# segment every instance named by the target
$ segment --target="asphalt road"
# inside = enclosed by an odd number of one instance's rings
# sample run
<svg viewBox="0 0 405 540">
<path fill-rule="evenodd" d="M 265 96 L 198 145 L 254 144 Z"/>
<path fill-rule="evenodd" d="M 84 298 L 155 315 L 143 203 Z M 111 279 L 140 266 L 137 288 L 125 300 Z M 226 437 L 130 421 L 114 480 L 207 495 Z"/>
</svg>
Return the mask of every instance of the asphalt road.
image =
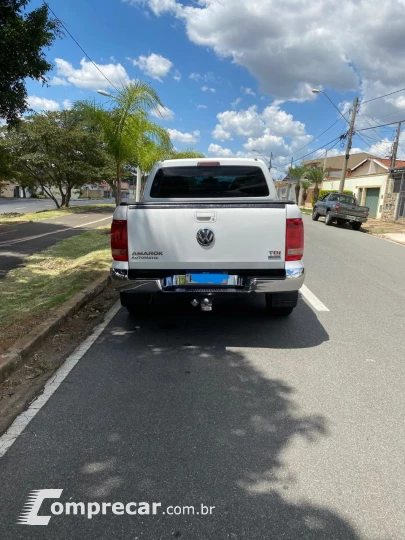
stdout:
<svg viewBox="0 0 405 540">
<path fill-rule="evenodd" d="M 26 257 L 53 245 L 58 242 L 66 238 L 77 235 L 91 228 L 107 225 L 111 222 L 112 217 L 112 213 L 110 209 L 106 207 L 106 212 L 99 212 L 95 213 L 91 212 L 84 214 L 72 214 L 59 218 L 47 220 L 40 222 L 32 222 L 0 227 L 0 278 L 4 277 L 11 269 L 16 268 L 23 265 Z"/>
<path fill-rule="evenodd" d="M 212 313 L 202 313 L 183 306 L 162 306 L 147 317 L 135 319 L 120 310 L 0 461 L 0 537 L 9 539 L 87 539 L 204 540 L 246 539 L 291 540 L 403 540 L 405 528 L 405 450 L 404 396 L 405 248 L 355 231 L 327 227 L 306 217 L 307 286 L 330 311 L 317 313 L 303 298 L 289 320 L 267 318 L 261 299 L 218 304 Z M 166 514 L 140 515 L 52 516 L 48 527 L 15 524 L 30 491 L 47 488 L 63 489 L 59 502 L 159 502 Z M 198 512 L 201 504 L 214 507 L 212 515 L 168 516 L 168 505 L 194 505 Z M 52 499 L 42 503 L 41 514 L 48 514 Z"/>
<path fill-rule="evenodd" d="M 0 198 L 0 214 L 4 213 L 17 212 L 19 213 L 36 212 L 43 210 L 57 209 L 52 200 L 48 199 L 28 199 L 20 198 L 12 199 Z M 114 202 L 114 199 L 99 199 L 95 200 L 81 200 L 73 201 L 72 204 L 79 206 L 83 206 L 95 204 L 110 204 Z"/>
</svg>

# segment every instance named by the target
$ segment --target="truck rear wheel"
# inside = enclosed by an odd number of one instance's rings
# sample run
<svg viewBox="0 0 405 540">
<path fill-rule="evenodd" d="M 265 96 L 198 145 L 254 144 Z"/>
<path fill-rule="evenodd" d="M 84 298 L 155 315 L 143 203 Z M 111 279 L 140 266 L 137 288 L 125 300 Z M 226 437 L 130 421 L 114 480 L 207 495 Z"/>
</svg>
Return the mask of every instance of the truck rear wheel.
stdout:
<svg viewBox="0 0 405 540">
<path fill-rule="evenodd" d="M 286 316 L 290 315 L 293 311 L 297 304 L 298 298 L 298 290 L 290 293 L 266 293 L 265 296 L 266 303 L 266 307 L 268 314 L 276 316 Z"/>
<path fill-rule="evenodd" d="M 353 222 L 352 225 L 352 229 L 356 231 L 360 231 L 361 227 L 361 222 Z"/>
<path fill-rule="evenodd" d="M 332 215 L 331 215 L 330 211 L 328 211 L 325 218 L 325 223 L 327 226 L 331 226 L 333 223 Z"/>
<path fill-rule="evenodd" d="M 143 313 L 150 307 L 153 302 L 153 295 L 149 294 L 129 294 L 121 293 L 120 295 L 121 305 L 126 308 L 128 312 L 132 315 L 139 315 Z"/>
</svg>

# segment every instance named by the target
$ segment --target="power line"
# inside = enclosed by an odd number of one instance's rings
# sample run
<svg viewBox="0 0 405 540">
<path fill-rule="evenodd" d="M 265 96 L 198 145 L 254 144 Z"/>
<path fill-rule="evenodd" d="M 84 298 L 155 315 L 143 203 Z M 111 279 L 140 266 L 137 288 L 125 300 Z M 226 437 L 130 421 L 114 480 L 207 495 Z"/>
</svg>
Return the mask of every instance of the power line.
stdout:
<svg viewBox="0 0 405 540">
<path fill-rule="evenodd" d="M 301 160 L 310 155 L 311 155 L 316 152 L 323 149 L 330 144 L 331 144 L 336 141 L 341 140 L 341 137 L 343 136 L 340 136 L 338 137 L 318 148 L 301 157 L 291 161 L 294 163 Z"/>
<path fill-rule="evenodd" d="M 92 59 L 74 37 L 63 22 L 55 13 L 47 2 L 44 2 L 44 3 L 55 18 L 61 25 L 65 30 L 70 37 L 85 55 L 88 59 L 100 73 L 116 91 L 120 91 L 119 90 L 108 78 L 102 71 L 99 67 Z"/>
<path fill-rule="evenodd" d="M 288 158 L 292 156 L 308 146 L 313 142 L 323 135 L 328 131 L 342 119 L 340 118 L 338 118 L 335 122 L 324 131 L 320 134 L 316 136 L 304 146 L 298 149 L 292 153 L 286 156 L 283 157 Z"/>
<path fill-rule="evenodd" d="M 379 125 L 370 127 L 368 128 L 357 129 L 356 132 L 369 130 L 371 129 L 380 128 L 385 126 L 389 126 L 392 125 L 397 124 L 400 122 L 405 122 L 405 120 L 400 120 L 398 121 Z"/>
<path fill-rule="evenodd" d="M 403 88 L 386 94 L 381 96 L 376 97 L 362 102 L 362 104 L 364 104 L 370 102 L 386 97 L 400 92 L 405 91 L 405 88 Z"/>
</svg>

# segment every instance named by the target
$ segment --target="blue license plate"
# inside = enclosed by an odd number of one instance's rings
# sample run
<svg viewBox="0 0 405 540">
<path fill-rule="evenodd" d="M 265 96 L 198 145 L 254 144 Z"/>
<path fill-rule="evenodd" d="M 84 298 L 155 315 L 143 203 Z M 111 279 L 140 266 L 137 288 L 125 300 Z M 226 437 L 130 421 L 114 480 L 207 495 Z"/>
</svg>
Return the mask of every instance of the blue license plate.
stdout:
<svg viewBox="0 0 405 540">
<path fill-rule="evenodd" d="M 222 273 L 202 273 L 198 274 L 187 274 L 186 282 L 189 283 L 201 284 L 220 285 L 227 284 L 229 279 L 229 275 Z"/>
</svg>

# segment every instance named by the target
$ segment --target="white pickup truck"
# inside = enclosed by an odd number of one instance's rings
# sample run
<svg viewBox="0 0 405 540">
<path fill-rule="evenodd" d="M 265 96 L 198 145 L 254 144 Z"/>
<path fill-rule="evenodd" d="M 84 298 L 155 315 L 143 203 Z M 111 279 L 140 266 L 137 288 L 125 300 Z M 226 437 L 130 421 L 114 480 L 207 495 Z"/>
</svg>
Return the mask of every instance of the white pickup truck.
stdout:
<svg viewBox="0 0 405 540">
<path fill-rule="evenodd" d="M 304 266 L 302 261 L 304 244 L 304 232 L 301 212 L 293 202 L 279 201 L 271 176 L 262 161 L 255 159 L 204 159 L 167 160 L 156 163 L 148 178 L 141 202 L 133 204 L 122 203 L 114 212 L 111 233 L 112 262 L 111 277 L 113 285 L 120 291 L 121 304 L 134 314 L 152 302 L 155 295 L 186 296 L 194 306 L 211 312 L 214 299 L 219 295 L 261 294 L 265 299 L 268 311 L 275 315 L 289 315 L 297 304 L 298 292 L 304 281 Z"/>
</svg>

